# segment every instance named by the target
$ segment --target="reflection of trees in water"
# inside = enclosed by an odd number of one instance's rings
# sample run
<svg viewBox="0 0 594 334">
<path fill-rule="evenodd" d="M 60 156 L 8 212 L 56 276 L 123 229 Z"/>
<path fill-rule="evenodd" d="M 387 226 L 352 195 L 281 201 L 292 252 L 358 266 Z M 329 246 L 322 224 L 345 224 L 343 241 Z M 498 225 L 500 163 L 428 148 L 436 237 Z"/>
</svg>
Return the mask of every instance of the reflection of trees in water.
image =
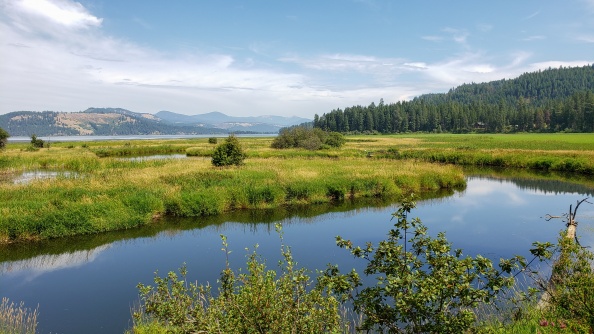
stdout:
<svg viewBox="0 0 594 334">
<path fill-rule="evenodd" d="M 586 185 L 577 183 L 573 183 L 561 180 L 541 179 L 530 179 L 509 177 L 503 178 L 485 176 L 481 176 L 479 178 L 497 181 L 504 183 L 513 183 L 520 189 L 526 191 L 554 195 L 566 193 L 575 193 L 591 197 L 594 196 L 594 189 Z"/>
<path fill-rule="evenodd" d="M 61 260 L 66 261 L 66 258 L 58 258 L 63 254 L 71 257 L 72 261 L 76 261 L 78 255 L 84 258 L 83 254 L 91 254 L 115 242 L 129 242 L 136 239 L 146 239 L 148 243 L 163 237 L 172 238 L 185 231 L 194 230 L 198 233 L 203 230 L 227 231 L 231 228 L 247 230 L 254 233 L 267 232 L 274 232 L 274 223 L 281 222 L 285 224 L 307 224 L 319 220 L 319 216 L 331 213 L 343 213 L 347 215 L 355 215 L 367 211 L 380 210 L 398 202 L 398 198 L 365 198 L 361 199 L 316 205 L 288 206 L 275 209 L 239 210 L 230 213 L 209 217 L 185 218 L 177 218 L 167 217 L 160 222 L 129 230 L 115 231 L 98 234 L 27 243 L 19 243 L 0 246 L 0 270 L 6 271 L 7 266 L 19 263 L 38 258 L 38 263 L 49 263 L 53 261 L 57 264 Z M 453 188 L 440 191 L 424 193 L 422 198 L 435 198 L 451 196 L 454 192 Z M 322 219 L 330 220 L 336 218 L 329 215 Z"/>
<path fill-rule="evenodd" d="M 89 250 L 84 250 L 72 252 L 68 252 L 59 254 L 45 254 L 33 257 L 28 259 L 15 261 L 9 261 L 0 263 L 0 274 L 22 271 L 29 270 L 35 272 L 47 272 L 55 270 L 78 266 L 92 261 L 102 252 L 111 246 L 108 244 Z"/>
<path fill-rule="evenodd" d="M 575 193 L 590 197 L 594 196 L 594 184 L 592 176 L 573 173 L 566 173 L 546 171 L 541 171 L 525 169 L 495 168 L 491 167 L 465 167 L 464 170 L 466 175 L 470 178 L 479 177 L 491 180 L 496 180 L 502 182 L 510 182 L 518 186 L 518 189 L 554 195 L 564 193 Z"/>
</svg>

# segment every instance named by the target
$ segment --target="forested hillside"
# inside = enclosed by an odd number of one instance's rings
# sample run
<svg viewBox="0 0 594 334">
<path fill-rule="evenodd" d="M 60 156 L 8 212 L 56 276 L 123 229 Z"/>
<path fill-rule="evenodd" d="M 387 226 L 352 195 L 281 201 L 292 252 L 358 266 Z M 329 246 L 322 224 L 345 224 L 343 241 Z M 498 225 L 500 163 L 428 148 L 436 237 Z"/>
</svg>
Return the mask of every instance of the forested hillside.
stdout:
<svg viewBox="0 0 594 334">
<path fill-rule="evenodd" d="M 392 133 L 412 131 L 464 133 L 474 131 L 499 132 L 534 131 L 557 132 L 561 131 L 574 132 L 594 132 L 594 66 L 551 69 L 525 74 L 513 80 L 502 80 L 478 84 L 465 84 L 442 94 L 427 94 L 411 100 L 386 105 L 382 99 L 377 105 L 373 102 L 368 106 L 356 106 L 333 110 L 321 116 L 315 115 L 313 126 L 332 131 L 347 132 L 369 132 Z"/>
</svg>

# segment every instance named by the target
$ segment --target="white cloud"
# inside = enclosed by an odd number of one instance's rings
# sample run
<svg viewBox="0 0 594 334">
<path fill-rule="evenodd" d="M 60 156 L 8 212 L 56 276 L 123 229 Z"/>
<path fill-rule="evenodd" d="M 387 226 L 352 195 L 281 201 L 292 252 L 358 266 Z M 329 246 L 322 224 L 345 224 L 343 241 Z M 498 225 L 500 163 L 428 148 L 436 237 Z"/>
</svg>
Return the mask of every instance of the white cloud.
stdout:
<svg viewBox="0 0 594 334">
<path fill-rule="evenodd" d="M 428 35 L 430 36 L 422 36 L 421 38 L 428 41 L 438 42 L 443 41 L 444 38 L 440 36 Z"/>
<path fill-rule="evenodd" d="M 575 38 L 577 41 L 589 43 L 594 43 L 594 35 L 578 35 L 580 36 L 576 36 Z"/>
<path fill-rule="evenodd" d="M 537 11 L 533 13 L 528 15 L 529 16 L 524 17 L 524 20 L 529 20 L 539 15 L 540 13 L 540 11 Z"/>
<path fill-rule="evenodd" d="M 75 28 L 81 28 L 96 27 L 101 25 L 102 19 L 98 18 L 87 11 L 80 3 L 61 0 L 17 0 L 12 3 L 13 9 L 35 17 L 36 19 L 41 18 L 46 19 L 63 26 Z M 3 4 L 9 4 L 5 0 Z"/>
<path fill-rule="evenodd" d="M 464 45 L 468 44 L 467 43 L 467 39 L 469 35 L 469 33 L 465 30 L 458 29 L 447 27 L 443 29 L 444 32 L 448 33 L 453 37 L 451 37 L 455 42 Z"/>
<path fill-rule="evenodd" d="M 542 40 L 546 39 L 546 37 L 542 35 L 532 35 L 534 36 L 529 36 L 525 38 L 522 39 L 522 41 L 535 41 Z"/>
</svg>

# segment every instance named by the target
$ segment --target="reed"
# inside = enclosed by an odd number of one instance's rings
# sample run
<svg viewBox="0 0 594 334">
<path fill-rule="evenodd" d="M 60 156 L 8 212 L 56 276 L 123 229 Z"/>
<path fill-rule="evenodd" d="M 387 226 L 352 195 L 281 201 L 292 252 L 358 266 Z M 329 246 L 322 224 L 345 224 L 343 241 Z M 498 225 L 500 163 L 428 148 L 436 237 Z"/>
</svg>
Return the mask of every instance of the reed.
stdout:
<svg viewBox="0 0 594 334">
<path fill-rule="evenodd" d="M 38 309 L 31 310 L 31 309 L 25 307 L 23 302 L 17 305 L 12 302 L 10 302 L 8 298 L 4 297 L 0 304 L 0 333 L 5 334 L 32 334 L 36 333 Z"/>
</svg>

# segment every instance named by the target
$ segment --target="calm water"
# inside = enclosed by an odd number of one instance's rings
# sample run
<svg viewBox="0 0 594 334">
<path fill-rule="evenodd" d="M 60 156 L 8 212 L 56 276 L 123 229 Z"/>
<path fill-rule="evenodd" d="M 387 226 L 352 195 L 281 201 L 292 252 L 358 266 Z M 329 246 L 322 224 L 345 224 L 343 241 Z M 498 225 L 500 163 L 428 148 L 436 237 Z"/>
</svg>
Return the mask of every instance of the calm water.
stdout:
<svg viewBox="0 0 594 334">
<path fill-rule="evenodd" d="M 186 135 L 130 135 L 108 136 L 42 136 L 38 138 L 50 143 L 57 142 L 69 142 L 92 141 L 119 140 L 135 140 L 158 139 L 182 139 L 215 137 L 224 138 L 229 135 L 224 133 L 220 133 L 218 134 L 208 134 Z M 279 134 L 273 133 L 271 134 L 237 134 L 236 137 L 274 137 Z M 23 136 L 14 136 L 8 138 L 8 142 L 29 142 L 32 138 Z"/>
<path fill-rule="evenodd" d="M 215 284 L 226 258 L 221 250 L 220 234 L 226 235 L 232 251 L 230 262 L 236 267 L 242 267 L 245 262 L 246 249 L 258 244 L 258 252 L 266 258 L 270 268 L 275 268 L 280 256 L 280 240 L 274 229 L 274 221 L 282 221 L 285 243 L 291 247 L 299 266 L 322 269 L 329 263 L 337 263 L 343 271 L 363 267 L 364 263 L 352 259 L 347 252 L 335 246 L 334 237 L 340 235 L 362 245 L 367 241 L 376 242 L 383 239 L 391 224 L 390 217 L 397 207 L 393 205 L 355 209 L 346 204 L 335 211 L 315 216 L 313 212 L 244 212 L 229 216 L 190 221 L 185 220 L 144 229 L 22 246 L 0 247 L 0 296 L 6 296 L 15 301 L 24 301 L 27 306 L 40 306 L 39 333 L 121 333 L 131 325 L 130 308 L 139 301 L 136 286 L 139 282 L 151 284 L 156 269 L 162 276 L 186 262 L 190 280 Z M 564 224 L 560 221 L 544 221 L 544 214 L 562 214 L 579 199 L 592 196 L 592 191 L 582 186 L 562 182 L 507 180 L 471 177 L 466 189 L 449 197 L 420 202 L 413 215 L 422 219 L 433 235 L 444 230 L 455 248 L 461 248 L 469 255 L 482 254 L 496 260 L 516 254 L 528 255 L 532 241 L 553 241 Z M 578 234 L 582 236 L 582 244 L 594 246 L 593 230 L 594 205 L 584 205 L 580 210 Z"/>
</svg>

